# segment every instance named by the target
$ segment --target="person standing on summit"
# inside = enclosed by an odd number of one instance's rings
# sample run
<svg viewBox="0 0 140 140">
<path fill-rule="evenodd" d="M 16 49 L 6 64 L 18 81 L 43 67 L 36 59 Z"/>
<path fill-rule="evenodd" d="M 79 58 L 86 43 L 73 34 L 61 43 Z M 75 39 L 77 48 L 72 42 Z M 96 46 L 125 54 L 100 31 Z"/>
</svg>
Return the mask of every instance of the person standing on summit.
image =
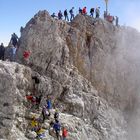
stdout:
<svg viewBox="0 0 140 140">
<path fill-rule="evenodd" d="M 11 36 L 11 41 L 9 41 L 13 44 L 11 45 L 14 45 L 15 48 L 18 42 L 18 37 L 14 32 Z"/>
<path fill-rule="evenodd" d="M 62 20 L 63 15 L 61 11 L 62 10 L 59 10 L 58 17 L 59 20 Z"/>
<path fill-rule="evenodd" d="M 72 8 L 69 12 L 71 16 L 70 19 L 71 22 L 74 18 L 74 10 L 73 12 L 74 8 L 73 6 Z"/>
<path fill-rule="evenodd" d="M 85 6 L 82 10 L 82 14 L 85 15 L 87 14 L 86 8 Z"/>
<path fill-rule="evenodd" d="M 65 20 L 69 21 L 67 9 L 64 11 L 64 14 Z"/>
<path fill-rule="evenodd" d="M 100 7 L 97 7 L 95 13 L 96 11 L 96 18 L 99 18 L 100 16 L 100 9 L 99 11 Z"/>
</svg>

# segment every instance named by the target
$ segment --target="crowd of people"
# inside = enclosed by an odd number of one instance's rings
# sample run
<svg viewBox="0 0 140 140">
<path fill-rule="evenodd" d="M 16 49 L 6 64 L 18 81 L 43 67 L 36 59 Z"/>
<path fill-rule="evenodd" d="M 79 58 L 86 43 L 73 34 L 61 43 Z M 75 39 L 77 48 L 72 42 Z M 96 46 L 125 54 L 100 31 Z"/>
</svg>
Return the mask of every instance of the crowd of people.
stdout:
<svg viewBox="0 0 140 140">
<path fill-rule="evenodd" d="M 68 21 L 72 21 L 74 18 L 75 17 L 74 12 L 74 7 L 73 7 L 68 11 L 66 8 L 62 14 L 62 12 L 60 9 L 57 15 L 54 13 L 51 15 L 53 18 L 58 18 L 56 19 L 62 20 L 64 16 L 64 20 Z M 113 23 L 115 20 L 115 25 L 118 26 L 119 19 L 116 15 L 115 17 L 110 15 L 110 14 L 105 11 L 104 12 L 104 19 L 111 23 Z M 100 7 L 96 7 L 98 8 L 91 8 L 89 12 L 89 16 L 90 16 L 97 19 L 98 18 L 100 18 Z M 87 7 L 80 8 L 79 6 L 79 14 L 86 15 L 88 15 L 87 8 Z M 70 14 L 70 19 L 69 17 Z"/>
<path fill-rule="evenodd" d="M 16 54 L 19 44 L 19 39 L 18 37 L 14 32 L 11 36 L 10 42 L 7 48 L 5 48 L 3 43 L 1 43 L 0 48 L 0 60 L 16 61 L 14 60 L 16 60 Z M 74 13 L 75 13 L 74 10 L 75 8 L 73 7 L 68 11 L 66 8 L 63 12 L 63 14 L 61 10 L 60 9 L 57 15 L 54 12 L 51 16 L 54 18 L 58 18 L 56 19 L 62 20 L 64 16 L 64 20 L 68 21 L 68 22 L 73 20 L 75 16 Z M 115 25 L 118 26 L 119 26 L 119 19 L 116 15 L 115 17 L 110 15 L 110 14 L 105 11 L 104 12 L 104 19 L 109 22 L 112 23 L 115 21 Z M 96 19 L 100 18 L 100 7 L 96 7 L 98 8 L 91 8 L 89 12 L 89 16 L 91 16 L 91 17 Z M 25 65 L 27 63 L 28 65 L 28 60 L 30 55 L 30 51 L 26 50 L 25 50 L 23 54 L 23 57 L 25 61 Z M 87 8 L 87 7 L 80 8 L 80 6 L 78 11 L 78 13 L 84 15 L 88 15 Z"/>
<path fill-rule="evenodd" d="M 37 90 L 38 92 L 38 86 L 40 82 L 39 78 L 37 76 L 33 76 L 32 79 L 34 84 L 33 85 L 34 93 L 30 95 L 26 95 L 26 98 L 29 104 L 30 104 L 30 108 L 33 109 L 37 110 L 41 109 L 41 119 L 40 117 L 38 118 L 34 115 L 32 116 L 30 124 L 30 130 L 35 132 L 37 135 L 36 139 L 37 138 L 44 138 L 45 136 L 45 131 L 46 131 L 42 126 L 42 125 L 47 119 L 50 123 L 50 125 L 48 129 L 50 135 L 52 136 L 56 135 L 54 136 L 58 139 L 56 140 L 66 140 L 68 135 L 68 129 L 67 131 L 66 127 L 62 126 L 59 120 L 59 112 L 56 108 L 54 114 L 51 113 L 52 107 L 53 106 L 51 101 L 51 97 L 50 99 L 48 95 L 46 98 L 46 101 L 42 107 L 40 105 L 41 101 L 43 98 L 43 96 L 42 95 L 38 95 Z M 51 118 L 52 114 L 54 119 L 52 120 Z M 61 131 L 61 135 L 60 133 Z"/>
</svg>

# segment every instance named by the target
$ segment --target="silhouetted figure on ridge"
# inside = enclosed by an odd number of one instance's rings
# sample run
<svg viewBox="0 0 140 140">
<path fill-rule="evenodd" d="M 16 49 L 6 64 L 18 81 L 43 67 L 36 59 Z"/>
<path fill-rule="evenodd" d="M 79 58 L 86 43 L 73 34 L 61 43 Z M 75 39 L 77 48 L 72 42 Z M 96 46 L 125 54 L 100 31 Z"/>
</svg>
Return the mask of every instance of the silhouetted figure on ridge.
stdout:
<svg viewBox="0 0 140 140">
<path fill-rule="evenodd" d="M 64 11 L 64 14 L 65 20 L 69 21 L 67 9 Z"/>
<path fill-rule="evenodd" d="M 62 10 L 59 10 L 58 17 L 59 20 L 61 20 L 63 16 L 62 12 L 60 11 Z"/>
<path fill-rule="evenodd" d="M 3 44 L 4 43 L 1 43 L 0 48 L 0 60 L 1 60 L 5 61 L 4 60 L 5 48 Z"/>
<path fill-rule="evenodd" d="M 12 44 L 13 46 L 14 44 L 15 48 L 18 42 L 18 37 L 14 32 L 11 36 L 11 41 L 10 41 Z"/>
<path fill-rule="evenodd" d="M 73 6 L 72 8 L 69 12 L 71 16 L 70 19 L 71 22 L 74 18 L 74 10 L 73 12 L 74 8 Z"/>
</svg>

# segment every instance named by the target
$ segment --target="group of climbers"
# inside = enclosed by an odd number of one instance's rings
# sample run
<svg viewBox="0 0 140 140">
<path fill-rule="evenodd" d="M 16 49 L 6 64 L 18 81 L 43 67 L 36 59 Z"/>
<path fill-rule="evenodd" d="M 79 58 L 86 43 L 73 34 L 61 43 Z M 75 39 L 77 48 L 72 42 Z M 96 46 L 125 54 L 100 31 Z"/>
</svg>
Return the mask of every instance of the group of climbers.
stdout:
<svg viewBox="0 0 140 140">
<path fill-rule="evenodd" d="M 73 20 L 75 16 L 74 15 L 74 7 L 72 7 L 69 11 L 69 14 L 68 14 L 67 8 L 66 10 L 65 8 L 64 12 L 63 14 L 61 10 L 59 10 L 58 15 L 57 17 L 55 14 L 54 12 L 51 16 L 54 18 L 57 18 L 61 20 L 63 17 L 64 14 L 64 19 L 67 21 L 72 21 Z M 94 9 L 95 8 L 91 8 L 90 11 L 90 16 L 93 17 L 94 15 L 94 11 L 95 11 L 96 16 L 94 17 L 99 18 L 100 14 L 100 9 L 99 11 L 100 7 L 98 7 L 94 10 Z M 79 14 L 87 15 L 87 7 L 84 7 L 82 10 L 79 6 Z M 69 15 L 70 14 L 70 17 L 69 19 Z"/>
<path fill-rule="evenodd" d="M 66 8 L 64 11 L 64 12 L 63 14 L 61 10 L 59 10 L 58 15 L 57 17 L 54 12 L 52 15 L 50 15 L 54 18 L 59 18 L 57 19 L 62 20 L 63 19 L 63 15 L 64 15 L 64 19 L 67 21 L 72 21 L 73 20 L 75 16 L 74 15 L 74 7 L 73 7 L 69 10 L 69 14 Z M 115 20 L 116 21 L 115 24 L 117 27 L 118 25 L 118 21 L 119 21 L 117 16 L 116 15 L 116 19 L 113 17 L 115 16 L 110 16 L 110 14 L 107 14 L 106 10 L 104 13 L 104 19 L 111 23 L 115 22 L 114 21 Z M 95 12 L 95 17 L 96 19 L 100 18 L 100 7 L 96 7 L 98 8 L 91 8 L 90 11 L 90 16 L 94 18 L 94 14 Z M 83 8 L 82 10 L 79 6 L 79 14 L 86 15 L 87 15 L 87 7 L 83 7 Z M 70 13 L 70 17 L 69 19 L 69 15 Z"/>
<path fill-rule="evenodd" d="M 46 98 L 46 100 L 44 104 L 45 105 L 40 105 L 41 101 L 43 98 L 43 96 L 42 95 L 38 95 L 38 88 L 40 81 L 38 77 L 39 76 L 32 76 L 33 84 L 33 91 L 35 90 L 36 92 L 34 94 L 30 95 L 26 95 L 26 98 L 29 103 L 32 107 L 38 105 L 38 108 L 34 107 L 34 109 L 42 109 L 41 114 L 42 117 L 37 118 L 35 115 L 32 116 L 30 124 L 30 130 L 36 132 L 37 136 L 38 137 L 35 137 L 40 139 L 45 137 L 45 131 L 46 131 L 42 126 L 43 122 L 44 124 L 46 119 L 47 120 L 50 121 L 50 127 L 48 128 L 49 134 L 56 137 L 57 139 L 58 140 L 63 139 L 61 140 L 66 140 L 68 135 L 68 130 L 63 126 L 61 124 L 59 120 L 59 112 L 56 108 L 54 113 L 53 115 L 51 111 L 52 109 L 52 104 L 51 99 L 48 95 Z M 52 114 L 54 120 L 52 120 Z M 42 106 L 42 108 L 39 107 Z M 62 132 L 61 134 L 59 133 Z M 38 98 L 40 99 L 37 99 Z"/>
</svg>

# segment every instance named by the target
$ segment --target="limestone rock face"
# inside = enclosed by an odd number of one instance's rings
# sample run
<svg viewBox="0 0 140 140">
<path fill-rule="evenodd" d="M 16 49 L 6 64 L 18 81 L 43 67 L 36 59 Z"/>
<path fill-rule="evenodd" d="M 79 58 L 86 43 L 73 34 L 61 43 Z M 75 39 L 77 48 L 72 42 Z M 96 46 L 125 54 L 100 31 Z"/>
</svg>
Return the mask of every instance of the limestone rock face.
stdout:
<svg viewBox="0 0 140 140">
<path fill-rule="evenodd" d="M 1 82 L 0 88 L 1 100 L 0 104 L 1 108 L 0 133 L 0 137 L 10 140 L 22 138 L 23 139 L 35 138 L 35 133 L 27 130 L 29 122 L 28 118 L 32 112 L 29 110 L 25 96 L 27 94 L 32 94 L 33 82 L 31 79 L 31 75 L 37 74 L 40 80 L 37 93 L 43 95 L 40 106 L 40 108 L 44 105 L 46 95 L 51 98 L 54 108 L 59 110 L 60 114 L 60 121 L 62 125 L 66 126 L 69 132 L 68 140 L 128 140 L 129 124 L 126 122 L 129 120 L 131 125 L 131 119 L 130 115 L 133 109 L 137 112 L 135 108 L 139 104 L 137 96 L 136 96 L 139 90 L 139 82 L 140 78 L 137 75 L 140 67 L 138 62 L 133 60 L 138 60 L 138 55 L 134 55 L 132 56 L 130 52 L 135 52 L 135 51 L 139 43 L 140 34 L 130 28 L 126 29 L 121 27 L 117 28 L 111 24 L 100 19 L 98 20 L 94 20 L 88 16 L 79 15 L 70 23 L 52 18 L 47 11 L 39 11 L 27 24 L 21 33 L 20 44 L 17 54 L 17 62 L 28 65 L 26 67 L 16 63 L 0 62 Z M 47 129 L 49 122 L 44 125 L 47 134 L 46 139 L 50 140 L 55 138 L 50 136 Z M 23 57 L 24 51 L 30 51 L 30 56 L 27 62 Z M 36 115 L 39 116 L 41 112 L 37 112 Z"/>
<path fill-rule="evenodd" d="M 139 33 L 133 29 L 129 28 L 122 28 L 124 27 L 117 28 L 113 25 L 103 20 L 94 20 L 88 16 L 79 15 L 70 23 L 60 20 L 55 19 L 49 16 L 48 12 L 44 11 L 40 11 L 29 21 L 24 29 L 21 34 L 19 51 L 18 52 L 18 58 L 19 62 L 23 63 L 23 52 L 28 49 L 31 53 L 29 60 L 29 64 L 31 68 L 40 72 L 50 77 L 55 75 L 56 76 L 54 71 L 51 75 L 52 68 L 53 66 L 57 67 L 66 67 L 74 65 L 82 76 L 89 80 L 92 84 L 99 92 L 100 96 L 105 98 L 114 106 L 123 110 L 127 107 L 128 98 L 133 95 L 132 94 L 134 88 L 135 91 L 134 95 L 138 94 L 137 90 L 139 81 L 139 78 L 137 77 L 139 69 L 139 64 L 134 60 L 139 58 L 135 55 L 135 51 L 138 47 L 140 42 L 138 41 L 140 37 Z M 128 97 L 126 100 L 126 93 Z M 129 81 L 127 83 L 124 81 Z M 140 52 L 138 49 L 137 52 Z M 135 68 L 135 71 L 132 69 Z"/>
<path fill-rule="evenodd" d="M 0 98 L 0 139 L 5 139 L 14 140 L 18 138 L 22 137 L 26 139 L 24 136 L 24 131 L 27 126 L 27 123 L 25 123 L 25 115 L 26 109 L 24 106 L 25 96 L 26 94 L 29 90 L 31 86 L 30 84 L 31 82 L 31 71 L 30 69 L 23 66 L 21 66 L 15 63 L 10 64 L 9 62 L 4 62 L 6 63 L 0 62 Z"/>
</svg>

